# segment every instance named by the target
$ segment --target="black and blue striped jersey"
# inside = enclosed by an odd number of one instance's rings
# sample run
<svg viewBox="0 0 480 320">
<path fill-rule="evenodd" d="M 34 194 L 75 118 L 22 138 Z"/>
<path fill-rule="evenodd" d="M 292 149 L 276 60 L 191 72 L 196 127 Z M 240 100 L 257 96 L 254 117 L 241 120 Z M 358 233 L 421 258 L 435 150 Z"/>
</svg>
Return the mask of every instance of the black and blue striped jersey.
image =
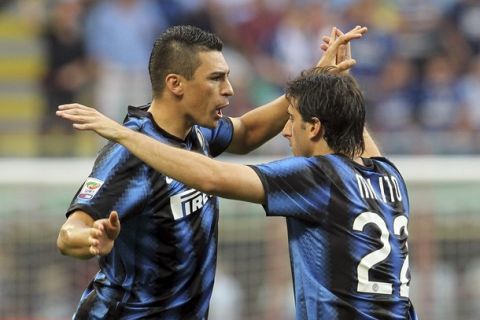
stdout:
<svg viewBox="0 0 480 320">
<path fill-rule="evenodd" d="M 409 297 L 409 284 L 410 280 L 407 237 L 410 210 L 406 185 L 401 175 L 394 165 L 384 158 L 364 159 L 365 165 L 360 165 L 341 155 L 333 154 L 325 156 L 305 157 L 294 157 L 252 167 L 260 177 L 266 193 L 266 203 L 264 207 L 268 216 L 286 216 L 297 319 L 399 319 L 417 319 Z"/>
<path fill-rule="evenodd" d="M 100 270 L 83 294 L 74 319 L 206 319 L 214 281 L 217 251 L 218 199 L 188 187 L 156 171 L 131 154 L 127 149 L 117 143 L 108 143 L 98 155 L 91 173 L 75 196 L 67 212 L 67 216 L 76 210 L 82 210 L 96 219 L 106 218 L 112 210 L 118 211 L 121 223 L 121 231 L 110 254 L 99 259 Z M 154 138 L 164 143 L 215 157 L 227 148 L 233 136 L 233 125 L 227 117 L 222 118 L 215 130 L 194 126 L 184 141 L 169 134 L 156 125 L 146 107 L 137 108 L 131 107 L 123 125 Z"/>
</svg>

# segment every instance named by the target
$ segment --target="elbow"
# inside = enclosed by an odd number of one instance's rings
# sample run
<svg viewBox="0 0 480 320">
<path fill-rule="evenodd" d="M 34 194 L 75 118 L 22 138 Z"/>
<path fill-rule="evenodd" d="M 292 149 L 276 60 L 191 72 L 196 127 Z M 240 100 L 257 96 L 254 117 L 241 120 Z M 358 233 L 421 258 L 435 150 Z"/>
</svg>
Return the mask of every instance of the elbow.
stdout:
<svg viewBox="0 0 480 320">
<path fill-rule="evenodd" d="M 62 228 L 59 233 L 58 237 L 57 238 L 57 248 L 59 252 L 63 255 L 68 255 L 68 247 L 69 239 L 71 236 L 69 230 Z"/>
<path fill-rule="evenodd" d="M 240 146 L 238 146 L 235 153 L 240 155 L 244 155 L 249 153 L 253 151 L 262 145 L 262 143 L 257 141 L 252 141 L 246 138 L 245 137 L 244 143 Z"/>
<path fill-rule="evenodd" d="M 255 150 L 255 147 L 245 147 L 241 149 L 236 152 L 236 154 L 241 155 L 245 155 L 249 153 L 254 150 Z"/>
<path fill-rule="evenodd" d="M 211 195 L 220 195 L 221 192 L 224 184 L 224 181 L 219 171 L 213 171 L 208 174 L 205 175 L 201 178 L 197 180 L 198 184 L 192 187 L 204 193 Z"/>
<path fill-rule="evenodd" d="M 196 189 L 210 195 L 218 195 L 218 189 L 219 189 L 217 185 L 217 179 L 216 179 L 209 177 L 209 178 L 202 180 L 200 184 L 194 187 Z"/>
<path fill-rule="evenodd" d="M 212 195 L 219 196 L 223 196 L 227 193 L 231 187 L 231 177 L 229 177 L 221 170 L 216 170 L 202 179 L 201 185 L 199 185 L 197 190 L 199 190 L 207 194 Z"/>
</svg>

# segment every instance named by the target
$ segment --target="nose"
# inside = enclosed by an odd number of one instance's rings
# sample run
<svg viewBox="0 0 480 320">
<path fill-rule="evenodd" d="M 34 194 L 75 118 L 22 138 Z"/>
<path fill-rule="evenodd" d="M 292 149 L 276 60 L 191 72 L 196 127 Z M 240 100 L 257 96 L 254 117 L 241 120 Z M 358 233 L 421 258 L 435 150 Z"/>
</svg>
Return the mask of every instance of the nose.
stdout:
<svg viewBox="0 0 480 320">
<path fill-rule="evenodd" d="M 283 129 L 282 130 L 282 136 L 288 139 L 290 138 L 291 134 L 291 123 L 289 119 L 285 124 Z"/>
<path fill-rule="evenodd" d="M 227 96 L 232 96 L 234 95 L 234 91 L 232 86 L 229 80 L 227 79 L 226 78 L 225 85 L 222 89 L 222 95 Z"/>
</svg>

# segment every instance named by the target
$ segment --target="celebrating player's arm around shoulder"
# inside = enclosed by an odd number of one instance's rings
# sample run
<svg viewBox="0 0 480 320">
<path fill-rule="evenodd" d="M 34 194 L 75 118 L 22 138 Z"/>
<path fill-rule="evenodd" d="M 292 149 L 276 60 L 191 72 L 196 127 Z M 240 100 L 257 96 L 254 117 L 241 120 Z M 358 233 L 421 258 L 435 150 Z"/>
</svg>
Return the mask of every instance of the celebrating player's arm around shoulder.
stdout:
<svg viewBox="0 0 480 320">
<path fill-rule="evenodd" d="M 263 188 L 257 175 L 247 166 L 231 163 L 220 162 L 200 154 L 169 146 L 159 142 L 147 136 L 129 129 L 106 117 L 95 109 L 78 104 L 61 105 L 57 114 L 63 118 L 72 121 L 75 128 L 81 130 L 92 130 L 105 138 L 116 142 L 125 146 L 129 151 L 155 169 L 176 180 L 181 181 L 193 188 L 209 194 L 215 194 L 220 196 L 259 203 L 263 202 Z"/>
</svg>

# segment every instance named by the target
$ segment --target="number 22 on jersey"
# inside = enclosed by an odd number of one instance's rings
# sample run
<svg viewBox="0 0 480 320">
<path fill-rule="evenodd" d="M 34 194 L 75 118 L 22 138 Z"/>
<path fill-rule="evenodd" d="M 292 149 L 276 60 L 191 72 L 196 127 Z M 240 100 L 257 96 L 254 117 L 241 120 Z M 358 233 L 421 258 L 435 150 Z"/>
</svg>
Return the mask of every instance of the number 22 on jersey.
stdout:
<svg viewBox="0 0 480 320">
<path fill-rule="evenodd" d="M 362 257 L 357 267 L 357 274 L 358 280 L 357 291 L 360 292 L 391 295 L 393 292 L 393 283 L 374 281 L 369 280 L 369 270 L 375 266 L 388 258 L 391 252 L 390 233 L 384 220 L 379 214 L 371 212 L 364 212 L 355 218 L 353 225 L 353 230 L 362 232 L 367 224 L 374 224 L 380 231 L 380 241 L 383 246 L 379 249 L 373 251 Z M 409 290 L 407 273 L 409 268 L 409 260 L 407 254 L 400 271 L 400 296 L 405 297 L 409 297 Z M 395 217 L 393 225 L 393 230 L 394 236 L 403 236 L 408 237 L 408 230 L 407 228 L 408 220 L 406 216 L 403 215 Z"/>
</svg>

